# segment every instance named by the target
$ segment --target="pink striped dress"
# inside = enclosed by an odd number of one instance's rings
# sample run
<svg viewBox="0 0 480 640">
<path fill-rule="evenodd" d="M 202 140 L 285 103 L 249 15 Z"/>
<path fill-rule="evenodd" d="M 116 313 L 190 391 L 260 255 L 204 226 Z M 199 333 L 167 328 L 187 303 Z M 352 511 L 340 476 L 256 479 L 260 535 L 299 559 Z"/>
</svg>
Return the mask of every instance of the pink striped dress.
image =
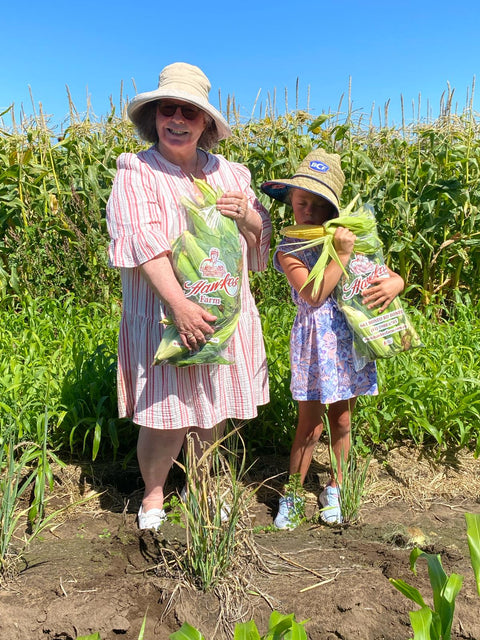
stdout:
<svg viewBox="0 0 480 640">
<path fill-rule="evenodd" d="M 256 248 L 248 248 L 242 234 L 241 239 L 244 265 L 241 290 L 242 309 L 236 330 L 227 348 L 226 357 L 235 361 L 234 365 L 200 365 L 179 368 L 168 364 L 151 366 L 164 329 L 158 322 L 166 315 L 164 305 L 154 294 L 142 276 L 138 266 L 171 249 L 170 242 L 180 235 L 187 225 L 186 215 L 180 203 L 180 196 L 194 197 L 193 184 L 180 168 L 164 159 L 153 147 L 137 154 L 123 153 L 117 160 L 117 171 L 107 209 L 107 225 L 111 240 L 109 250 L 110 265 L 120 269 L 123 295 L 122 317 L 119 331 L 117 376 L 119 417 L 131 417 L 136 424 L 154 429 L 171 429 L 189 427 L 211 428 L 226 418 L 245 420 L 257 416 L 257 407 L 269 401 L 267 365 L 259 314 L 249 287 L 248 272 L 266 269 L 270 245 L 271 223 L 267 212 L 256 198 L 250 186 L 250 172 L 245 166 L 230 162 L 221 156 L 210 154 L 203 170 L 208 183 L 225 191 L 242 191 L 248 196 L 250 204 L 261 216 L 263 224 L 260 242 Z"/>
</svg>

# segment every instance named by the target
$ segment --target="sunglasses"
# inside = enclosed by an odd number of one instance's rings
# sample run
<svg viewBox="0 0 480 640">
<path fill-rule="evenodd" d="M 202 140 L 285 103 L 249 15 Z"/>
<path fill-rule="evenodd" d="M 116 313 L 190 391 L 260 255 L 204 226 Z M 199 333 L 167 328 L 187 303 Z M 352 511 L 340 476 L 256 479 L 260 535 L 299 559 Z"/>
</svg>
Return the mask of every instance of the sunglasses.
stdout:
<svg viewBox="0 0 480 640">
<path fill-rule="evenodd" d="M 180 109 L 183 116 L 186 120 L 195 120 L 200 113 L 200 109 L 193 107 L 189 105 L 183 105 L 171 103 L 164 103 L 161 102 L 157 103 L 158 109 L 161 114 L 166 117 L 172 117 L 176 113 L 177 109 Z"/>
</svg>

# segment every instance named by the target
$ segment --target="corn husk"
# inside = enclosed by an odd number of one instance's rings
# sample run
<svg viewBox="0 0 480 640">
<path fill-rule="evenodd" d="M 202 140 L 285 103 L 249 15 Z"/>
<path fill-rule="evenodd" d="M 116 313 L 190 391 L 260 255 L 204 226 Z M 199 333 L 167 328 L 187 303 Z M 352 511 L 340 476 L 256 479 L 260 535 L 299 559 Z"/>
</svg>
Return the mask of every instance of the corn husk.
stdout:
<svg viewBox="0 0 480 640">
<path fill-rule="evenodd" d="M 379 249 L 382 245 L 377 233 L 375 216 L 372 208 L 368 205 L 363 205 L 352 214 L 353 208 L 357 201 L 357 195 L 345 209 L 341 211 L 339 217 L 328 221 L 323 225 L 293 225 L 285 227 L 281 230 L 282 235 L 296 240 L 283 246 L 292 252 L 324 245 L 318 260 L 314 266 L 302 288 L 306 287 L 310 282 L 314 282 L 312 292 L 314 296 L 318 294 L 323 278 L 325 269 L 328 263 L 329 259 L 333 259 L 341 268 L 345 276 L 348 276 L 344 266 L 340 260 L 334 246 L 334 235 L 337 227 L 345 227 L 352 231 L 357 237 L 354 248 L 357 252 L 372 253 Z"/>
</svg>

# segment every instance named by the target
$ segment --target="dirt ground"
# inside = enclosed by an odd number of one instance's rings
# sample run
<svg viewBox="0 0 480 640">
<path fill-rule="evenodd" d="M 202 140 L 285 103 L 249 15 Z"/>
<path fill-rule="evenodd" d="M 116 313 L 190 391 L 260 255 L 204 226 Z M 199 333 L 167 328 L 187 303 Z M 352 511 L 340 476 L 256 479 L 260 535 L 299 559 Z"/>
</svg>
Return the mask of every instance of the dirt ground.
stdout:
<svg viewBox="0 0 480 640">
<path fill-rule="evenodd" d="M 409 552 L 413 545 L 440 555 L 446 574 L 454 572 L 465 577 L 457 600 L 452 639 L 480 640 L 480 598 L 476 592 L 466 536 L 465 512 L 480 513 L 480 462 L 467 453 L 437 465 L 415 451 L 400 448 L 371 461 L 359 523 L 335 528 L 307 521 L 292 533 L 267 529 L 274 517 L 282 478 L 276 477 L 258 492 L 250 513 L 255 529 L 251 562 L 243 577 L 247 589 L 236 595 L 219 588 L 209 593 L 200 592 L 161 572 L 160 549 L 179 545 L 185 529 L 168 521 L 158 534 L 137 531 L 135 517 L 141 497 L 141 482 L 137 467 L 127 468 L 71 465 L 57 471 L 57 484 L 51 506 L 73 505 L 52 522 L 31 545 L 17 577 L 0 588 L 0 639 L 5 640 L 69 640 L 98 631 L 102 640 L 138 640 L 142 623 L 146 615 L 145 640 L 165 640 L 186 621 L 199 629 L 207 640 L 232 638 L 235 622 L 254 619 L 262 636 L 266 631 L 271 610 L 295 614 L 297 621 L 309 620 L 304 627 L 310 640 L 407 640 L 413 636 L 408 611 L 418 608 L 395 589 L 388 578 L 400 578 L 419 588 L 426 602 L 432 601 L 425 560 L 417 561 L 417 577 L 409 569 Z M 307 481 L 307 516 L 312 519 L 316 510 L 316 498 L 327 477 L 327 448 L 320 444 Z M 260 482 L 286 468 L 287 459 L 275 457 L 263 459 L 253 467 L 250 480 Z M 91 498 L 81 506 L 74 503 L 80 496 Z M 182 484 L 174 472 L 171 482 Z"/>
</svg>

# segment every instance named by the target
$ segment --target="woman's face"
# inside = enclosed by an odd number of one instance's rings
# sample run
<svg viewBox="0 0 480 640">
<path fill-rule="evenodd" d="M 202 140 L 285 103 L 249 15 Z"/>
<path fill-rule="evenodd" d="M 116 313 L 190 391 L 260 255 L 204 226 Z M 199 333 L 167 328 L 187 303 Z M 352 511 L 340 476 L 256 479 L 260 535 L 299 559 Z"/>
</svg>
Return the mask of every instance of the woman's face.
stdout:
<svg viewBox="0 0 480 640">
<path fill-rule="evenodd" d="M 208 122 L 208 117 L 202 110 L 191 104 L 183 101 L 171 99 L 164 99 L 157 105 L 156 114 L 156 128 L 159 140 L 158 144 L 161 151 L 166 151 L 174 155 L 178 153 L 183 154 L 190 150 L 196 150 L 198 141 L 202 134 Z"/>
<path fill-rule="evenodd" d="M 302 189 L 294 188 L 290 188 L 290 200 L 293 210 L 296 223 L 300 224 L 321 225 L 336 215 L 336 211 L 333 205 L 323 197 Z"/>
</svg>

